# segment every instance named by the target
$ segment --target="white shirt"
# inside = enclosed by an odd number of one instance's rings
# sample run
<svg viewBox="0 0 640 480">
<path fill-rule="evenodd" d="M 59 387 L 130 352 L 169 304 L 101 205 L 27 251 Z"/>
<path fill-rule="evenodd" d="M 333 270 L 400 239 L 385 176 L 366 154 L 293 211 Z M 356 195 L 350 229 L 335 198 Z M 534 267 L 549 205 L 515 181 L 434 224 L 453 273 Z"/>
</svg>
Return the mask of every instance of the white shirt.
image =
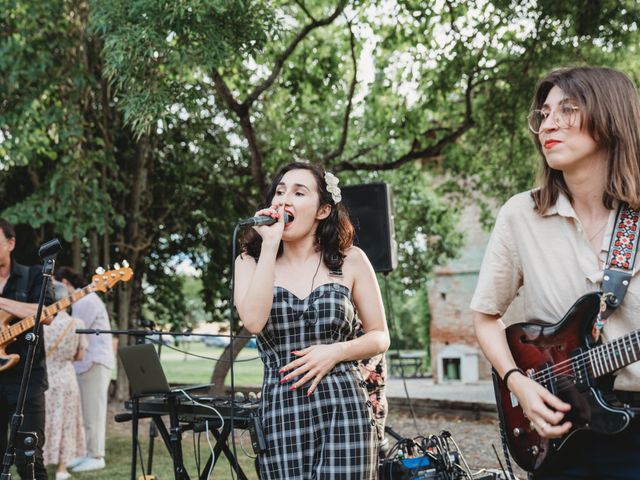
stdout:
<svg viewBox="0 0 640 480">
<path fill-rule="evenodd" d="M 529 191 L 513 196 L 500 210 L 483 261 L 477 286 L 471 304 L 473 310 L 490 315 L 502 315 L 518 293 L 523 296 L 525 317 L 522 321 L 538 320 L 554 324 L 562 318 L 579 297 L 589 292 L 600 291 L 603 277 L 603 266 L 606 260 L 617 209 L 611 211 L 599 254 L 594 252 L 575 212 L 567 197 L 561 194 L 556 203 L 542 216 L 534 208 L 534 204 Z M 640 327 L 640 280 L 637 274 L 637 263 L 625 298 L 608 319 L 603 330 L 603 341 L 611 341 Z M 617 372 L 615 389 L 640 391 L 640 362 L 636 362 Z"/>
<path fill-rule="evenodd" d="M 88 334 L 88 345 L 82 360 L 73 363 L 77 374 L 81 374 L 89 370 L 94 363 L 103 365 L 108 368 L 114 368 L 115 362 L 113 351 L 111 334 Z M 72 307 L 72 316 L 81 319 L 84 323 L 86 329 L 92 329 L 109 330 L 111 326 L 106 308 L 99 296 L 94 293 L 91 293 L 74 303 Z"/>
</svg>

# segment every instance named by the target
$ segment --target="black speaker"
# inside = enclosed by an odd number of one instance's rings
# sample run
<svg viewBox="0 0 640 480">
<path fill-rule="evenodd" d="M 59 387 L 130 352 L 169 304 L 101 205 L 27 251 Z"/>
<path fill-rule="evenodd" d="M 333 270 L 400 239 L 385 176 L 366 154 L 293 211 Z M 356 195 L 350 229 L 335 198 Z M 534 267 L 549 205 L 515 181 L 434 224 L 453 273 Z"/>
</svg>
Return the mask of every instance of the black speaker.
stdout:
<svg viewBox="0 0 640 480">
<path fill-rule="evenodd" d="M 397 246 L 395 240 L 392 207 L 392 193 L 387 183 L 372 183 L 352 186 L 346 186 L 341 188 L 343 202 L 349 213 L 355 228 L 356 234 L 354 243 L 366 253 L 375 271 L 382 273 L 389 273 L 397 267 Z"/>
</svg>

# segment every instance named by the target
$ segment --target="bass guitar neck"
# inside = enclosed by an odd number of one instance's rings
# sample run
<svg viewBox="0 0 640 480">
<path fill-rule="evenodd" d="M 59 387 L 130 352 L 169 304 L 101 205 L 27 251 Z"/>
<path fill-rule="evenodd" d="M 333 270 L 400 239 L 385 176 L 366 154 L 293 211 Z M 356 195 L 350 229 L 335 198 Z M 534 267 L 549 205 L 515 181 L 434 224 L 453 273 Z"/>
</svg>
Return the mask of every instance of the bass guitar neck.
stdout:
<svg viewBox="0 0 640 480">
<path fill-rule="evenodd" d="M 98 291 L 105 292 L 121 281 L 128 281 L 133 275 L 132 269 L 125 265 L 125 267 L 94 275 L 90 284 L 76 291 L 70 295 L 43 309 L 41 315 L 41 320 L 51 318 L 59 312 L 67 308 L 77 301 L 89 294 Z M 20 359 L 19 354 L 6 354 L 6 347 L 15 341 L 19 336 L 33 328 L 35 324 L 35 315 L 30 316 L 16 322 L 16 317 L 8 312 L 0 310 L 0 373 L 12 367 L 18 363 Z"/>
</svg>

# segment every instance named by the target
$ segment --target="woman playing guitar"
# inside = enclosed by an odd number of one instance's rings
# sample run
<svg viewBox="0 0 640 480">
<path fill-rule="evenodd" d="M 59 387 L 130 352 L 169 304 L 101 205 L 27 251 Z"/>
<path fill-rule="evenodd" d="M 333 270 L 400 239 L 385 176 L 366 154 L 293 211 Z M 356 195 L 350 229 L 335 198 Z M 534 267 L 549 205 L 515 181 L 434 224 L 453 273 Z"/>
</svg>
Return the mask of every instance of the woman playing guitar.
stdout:
<svg viewBox="0 0 640 480">
<path fill-rule="evenodd" d="M 524 428 L 514 428 L 506 432 L 514 439 L 530 433 L 544 440 L 572 437 L 566 444 L 552 440 L 542 448 L 532 447 L 522 455 L 541 455 L 540 450 L 558 448 L 558 456 L 543 469 L 531 468 L 534 479 L 587 478 L 640 479 L 640 414 L 622 431 L 609 435 L 590 432 L 588 420 L 579 425 L 584 431 L 576 432 L 578 420 L 571 415 L 581 407 L 567 396 L 557 395 L 514 359 L 516 354 L 500 320 L 517 294 L 523 295 L 526 321 L 536 320 L 549 324 L 556 324 L 582 295 L 602 290 L 603 272 L 619 205 L 624 202 L 634 209 L 640 208 L 640 103 L 636 89 L 627 76 L 618 71 L 604 68 L 583 67 L 554 71 L 542 80 L 535 94 L 528 124 L 541 157 L 540 188 L 515 195 L 501 208 L 488 246 L 471 306 L 474 311 L 474 325 L 479 343 L 499 378 L 496 382 L 510 391 L 509 407 L 518 406 L 529 424 Z M 608 318 L 602 330 L 601 342 L 610 342 L 640 327 L 640 280 L 633 274 L 622 303 Z M 640 408 L 640 363 L 629 357 L 628 365 L 615 371 L 613 394 L 633 417 L 633 407 Z M 537 349 L 562 350 L 562 345 L 549 341 Z M 574 382 L 575 370 L 570 377 Z"/>
</svg>

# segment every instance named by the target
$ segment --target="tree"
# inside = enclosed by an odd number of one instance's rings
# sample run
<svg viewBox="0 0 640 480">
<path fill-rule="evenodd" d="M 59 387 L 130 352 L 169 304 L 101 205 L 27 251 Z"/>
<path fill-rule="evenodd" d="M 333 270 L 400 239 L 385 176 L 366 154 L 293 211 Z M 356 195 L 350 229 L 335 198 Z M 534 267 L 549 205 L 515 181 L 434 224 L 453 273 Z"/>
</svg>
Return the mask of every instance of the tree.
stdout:
<svg viewBox="0 0 640 480">
<path fill-rule="evenodd" d="M 484 194 L 504 195 L 530 182 L 534 167 L 523 119 L 536 80 L 548 69 L 571 62 L 617 63 L 636 34 L 639 6 L 633 1 L 542 0 L 527 3 L 502 0 L 475 2 L 327 0 L 252 2 L 237 0 L 158 2 L 153 0 L 46 2 L 4 0 L 0 34 L 0 133 L 0 157 L 6 174 L 0 181 L 5 216 L 36 228 L 35 241 L 59 233 L 71 246 L 73 264 L 93 266 L 121 256 L 129 258 L 137 275 L 134 283 L 118 293 L 114 307 L 121 327 L 135 324 L 143 304 L 142 276 L 149 270 L 149 285 L 179 287 L 161 278 L 178 254 L 187 254 L 203 272 L 205 301 L 215 320 L 229 312 L 230 230 L 236 219 L 252 213 L 271 171 L 292 159 L 309 159 L 339 174 L 343 183 L 385 179 L 396 188 L 401 266 L 389 279 L 401 287 L 395 295 L 414 295 L 432 267 L 455 252 L 461 241 L 455 229 L 456 199 Z M 227 373 L 221 361 L 216 382 Z"/>
<path fill-rule="evenodd" d="M 184 117 L 180 108 L 167 110 L 162 117 L 164 125 L 143 132 L 132 129 L 142 121 L 130 114 L 129 107 L 155 94 L 151 89 L 165 81 L 171 87 L 179 74 L 193 74 L 190 69 L 156 72 L 121 99 L 116 92 L 130 83 L 104 62 L 103 48 L 141 47 L 145 21 L 164 21 L 166 25 L 201 27 L 203 17 L 216 26 L 214 33 L 227 42 L 200 39 L 200 49 L 212 59 L 257 47 L 261 23 L 269 18 L 260 8 L 244 8 L 244 2 L 217 2 L 215 6 L 197 5 L 181 7 L 168 3 L 161 6 L 155 2 L 4 2 L 0 43 L 2 80 L 0 122 L 2 167 L 7 173 L 2 177 L 0 191 L 5 207 L 3 215 L 18 224 L 26 223 L 36 228 L 35 243 L 58 234 L 71 246 L 71 252 L 58 260 L 88 272 L 100 263 L 111 264 L 113 259 L 126 258 L 135 270 L 135 280 L 119 289 L 112 306 L 119 328 L 133 327 L 140 316 L 143 299 L 142 280 L 149 263 L 167 260 L 180 237 L 186 245 L 203 234 L 196 228 L 207 208 L 199 208 L 206 192 L 219 197 L 226 189 L 226 179 L 218 176 L 206 159 L 219 156 L 229 147 L 226 137 L 199 116 Z M 131 44 L 110 33 L 102 22 L 102 3 L 121 8 L 122 20 L 139 21 L 138 28 L 130 28 Z M 123 375 L 118 376 L 118 396 L 124 396 L 127 390 Z M 146 61 L 153 61 L 153 52 L 144 50 Z M 21 248 L 35 250 L 35 245 L 25 242 Z M 231 167 L 224 174 L 234 174 Z"/>
</svg>

